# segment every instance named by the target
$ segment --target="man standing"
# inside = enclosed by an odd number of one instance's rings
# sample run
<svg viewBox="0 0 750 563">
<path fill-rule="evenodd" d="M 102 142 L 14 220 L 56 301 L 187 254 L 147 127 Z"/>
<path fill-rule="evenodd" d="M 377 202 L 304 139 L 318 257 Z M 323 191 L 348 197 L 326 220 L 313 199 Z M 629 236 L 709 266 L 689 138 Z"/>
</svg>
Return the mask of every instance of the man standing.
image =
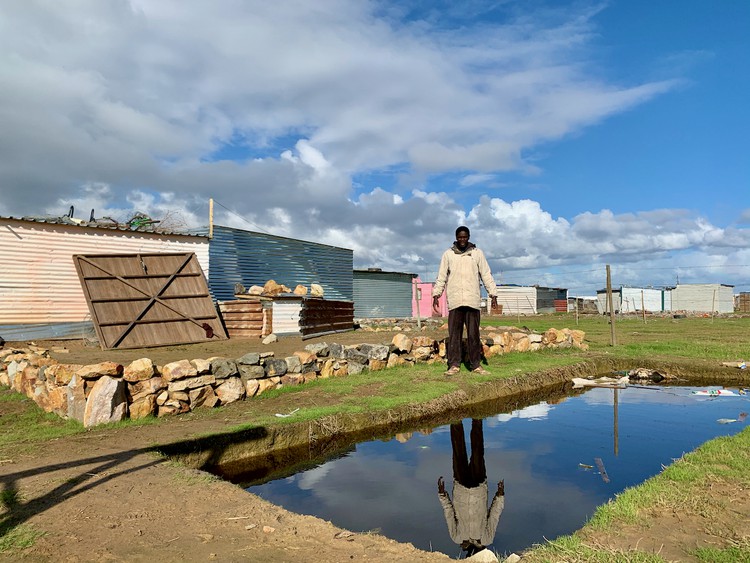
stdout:
<svg viewBox="0 0 750 563">
<path fill-rule="evenodd" d="M 482 347 L 479 334 L 481 301 L 480 290 L 480 278 L 491 299 L 492 307 L 497 306 L 497 289 L 484 253 L 469 241 L 471 232 L 465 225 L 456 229 L 456 240 L 451 248 L 445 251 L 441 259 L 438 275 L 432 292 L 433 300 L 433 311 L 439 314 L 439 298 L 446 288 L 449 313 L 448 318 L 448 339 L 446 349 L 448 368 L 445 375 L 455 375 L 459 373 L 462 356 L 462 345 L 463 327 L 466 326 L 469 368 L 472 372 L 485 375 L 490 373 L 481 366 Z"/>
</svg>

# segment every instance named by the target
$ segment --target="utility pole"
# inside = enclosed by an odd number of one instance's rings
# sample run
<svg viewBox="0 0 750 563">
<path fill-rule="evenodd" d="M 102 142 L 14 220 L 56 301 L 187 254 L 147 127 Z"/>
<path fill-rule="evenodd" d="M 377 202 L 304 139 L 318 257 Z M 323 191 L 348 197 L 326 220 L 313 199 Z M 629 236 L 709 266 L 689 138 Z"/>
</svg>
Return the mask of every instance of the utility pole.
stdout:
<svg viewBox="0 0 750 563">
<path fill-rule="evenodd" d="M 611 330 L 611 346 L 616 346 L 615 320 L 615 316 L 613 304 L 613 299 L 611 281 L 611 275 L 610 266 L 608 263 L 606 266 L 606 284 L 607 300 L 609 309 Z"/>
</svg>

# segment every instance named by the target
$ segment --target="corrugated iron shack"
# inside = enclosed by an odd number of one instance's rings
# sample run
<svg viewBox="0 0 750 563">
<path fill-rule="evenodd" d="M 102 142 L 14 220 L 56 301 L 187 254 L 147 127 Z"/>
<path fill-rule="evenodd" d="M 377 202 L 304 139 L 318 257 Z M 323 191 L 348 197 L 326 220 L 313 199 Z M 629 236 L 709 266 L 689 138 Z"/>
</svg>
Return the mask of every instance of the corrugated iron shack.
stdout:
<svg viewBox="0 0 750 563">
<path fill-rule="evenodd" d="M 85 221 L 74 219 L 71 215 L 59 217 L 0 217 L 0 262 L 3 266 L 0 276 L 0 336 L 9 341 L 54 338 L 79 338 L 95 335 L 87 304 L 73 260 L 73 254 L 99 254 L 106 253 L 127 254 L 173 252 L 194 253 L 204 273 L 209 273 L 209 242 L 207 237 L 190 233 L 156 231 L 152 223 L 117 224 L 109 220 L 93 220 Z"/>
<path fill-rule="evenodd" d="M 613 308 L 616 313 L 633 313 L 645 311 L 654 313 L 667 311 L 671 311 L 671 288 L 635 287 L 629 287 L 624 286 L 612 290 L 613 296 Z M 607 303 L 606 289 L 597 290 L 597 306 L 599 313 L 604 314 L 610 313 Z"/>
<path fill-rule="evenodd" d="M 397 272 L 385 272 L 378 268 L 353 270 L 354 294 L 354 314 L 356 318 L 411 318 L 413 313 L 414 289 L 413 280 L 417 274 Z"/>
</svg>

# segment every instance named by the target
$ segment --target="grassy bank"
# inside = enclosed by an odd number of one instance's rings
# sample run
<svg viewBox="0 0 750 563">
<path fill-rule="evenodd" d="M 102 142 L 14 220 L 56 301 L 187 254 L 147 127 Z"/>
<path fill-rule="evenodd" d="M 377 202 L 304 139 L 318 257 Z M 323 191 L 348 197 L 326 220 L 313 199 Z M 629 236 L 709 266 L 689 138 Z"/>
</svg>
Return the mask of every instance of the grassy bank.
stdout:
<svg viewBox="0 0 750 563">
<path fill-rule="evenodd" d="M 573 349 L 510 354 L 489 359 L 490 376 L 479 376 L 463 371 L 459 377 L 445 378 L 442 365 L 420 365 L 409 368 L 398 368 L 318 381 L 307 385 L 268 392 L 261 397 L 219 409 L 198 411 L 181 416 L 185 420 L 224 421 L 231 411 L 242 425 L 223 429 L 271 427 L 313 420 L 332 415 L 385 412 L 409 404 L 427 402 L 461 390 L 466 391 L 503 379 L 518 378 L 602 356 L 623 360 L 680 361 L 684 364 L 720 365 L 723 361 L 750 360 L 746 336 L 750 331 L 750 318 L 647 318 L 645 324 L 641 317 L 617 318 L 615 325 L 617 346 L 611 346 L 611 326 L 607 317 L 595 315 L 576 317 L 567 313 L 546 316 L 522 317 L 519 324 L 513 317 L 485 318 L 484 325 L 521 325 L 540 332 L 550 328 L 576 328 L 585 331 L 589 352 Z M 707 487 L 716 483 L 746 490 L 750 488 L 745 468 L 750 465 L 750 432 L 750 428 L 737 436 L 711 441 L 641 486 L 633 488 L 599 510 L 582 531 L 533 551 L 529 556 L 531 561 L 664 561 L 662 557 L 621 550 L 602 544 L 601 537 L 614 530 L 644 521 L 656 506 L 683 512 L 721 509 L 708 503 L 696 508 L 691 502 Z M 28 398 L 2 389 L 0 396 L 0 459 L 41 451 L 46 441 L 86 432 L 97 434 L 112 431 L 113 425 L 86 430 L 78 423 L 42 413 Z M 750 541 L 739 539 L 717 551 L 694 554 L 697 559 L 707 561 L 750 561 Z M 127 432 L 130 426 L 148 424 L 172 424 L 169 419 L 148 419 L 135 422 L 127 421 L 116 426 L 116 430 Z M 280 418 L 274 413 L 287 413 L 298 408 L 293 418 Z M 20 537 L 28 537 L 27 530 L 16 530 Z M 367 342 L 367 333 L 362 333 L 363 342 Z"/>
</svg>

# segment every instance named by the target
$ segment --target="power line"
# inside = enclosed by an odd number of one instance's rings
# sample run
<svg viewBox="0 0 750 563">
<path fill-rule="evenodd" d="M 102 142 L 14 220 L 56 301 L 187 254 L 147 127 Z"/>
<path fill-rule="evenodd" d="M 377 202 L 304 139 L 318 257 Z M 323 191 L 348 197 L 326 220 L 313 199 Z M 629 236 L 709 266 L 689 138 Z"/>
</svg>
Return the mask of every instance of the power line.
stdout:
<svg viewBox="0 0 750 563">
<path fill-rule="evenodd" d="M 226 210 L 226 211 L 240 219 L 246 222 L 262 232 L 271 235 L 269 232 L 240 215 L 222 204 L 215 199 L 214 198 L 214 202 Z"/>
</svg>

